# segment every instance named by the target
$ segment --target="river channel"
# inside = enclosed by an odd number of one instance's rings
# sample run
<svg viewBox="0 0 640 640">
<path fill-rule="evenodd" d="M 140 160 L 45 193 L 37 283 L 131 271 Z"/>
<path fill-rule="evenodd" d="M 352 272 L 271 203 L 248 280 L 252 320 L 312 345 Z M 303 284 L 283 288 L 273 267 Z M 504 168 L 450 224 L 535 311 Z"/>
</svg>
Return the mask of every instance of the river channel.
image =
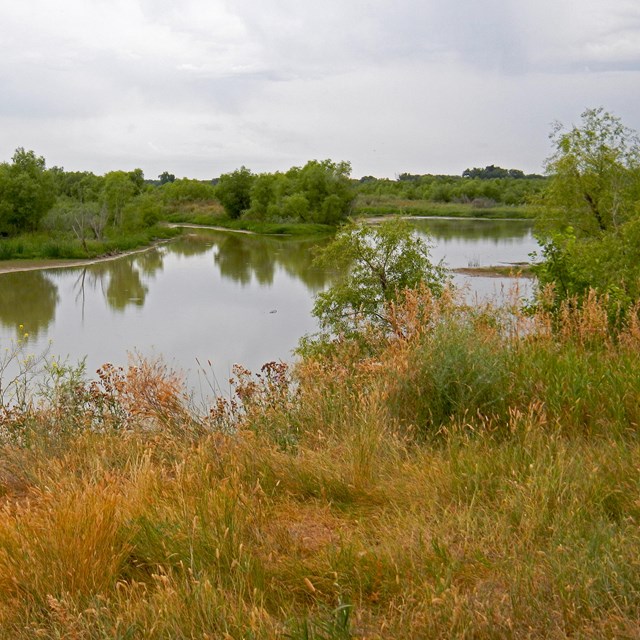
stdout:
<svg viewBox="0 0 640 640">
<path fill-rule="evenodd" d="M 330 284 L 337 274 L 315 267 L 312 263 L 314 249 L 327 240 L 270 237 L 203 230 L 185 230 L 185 235 L 167 244 L 138 254 L 87 266 L 0 274 L 0 349 L 28 332 L 28 350 L 36 355 L 45 350 L 73 364 L 85 358 L 89 376 L 104 362 L 125 366 L 132 352 L 147 357 L 162 356 L 169 365 L 184 372 L 190 386 L 196 394 L 212 385 L 226 391 L 232 364 L 239 363 L 255 371 L 268 360 L 288 360 L 300 337 L 317 329 L 311 313 L 314 295 Z M 414 222 L 418 234 L 431 234 L 433 260 L 443 260 L 450 269 L 526 262 L 537 247 L 529 222 L 446 219 L 423 219 Z M 454 274 L 455 283 L 466 288 L 468 296 L 483 298 L 497 296 L 514 282 L 509 278 L 471 277 Z"/>
</svg>

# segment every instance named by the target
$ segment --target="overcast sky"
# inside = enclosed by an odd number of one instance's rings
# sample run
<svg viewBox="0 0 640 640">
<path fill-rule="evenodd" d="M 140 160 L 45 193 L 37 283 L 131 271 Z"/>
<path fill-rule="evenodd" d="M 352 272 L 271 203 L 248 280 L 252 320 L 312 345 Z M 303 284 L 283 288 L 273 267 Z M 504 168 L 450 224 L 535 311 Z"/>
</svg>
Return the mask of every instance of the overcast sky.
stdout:
<svg viewBox="0 0 640 640">
<path fill-rule="evenodd" d="M 354 177 L 369 175 L 393 177 L 402 172 L 460 174 L 465 168 L 493 164 L 538 173 L 550 151 L 548 136 L 553 121 L 577 122 L 584 108 L 601 106 L 619 116 L 629 128 L 640 129 L 640 0 L 96 0 L 0 0 L 0 161 L 7 161 L 19 145 L 46 157 L 47 165 L 103 173 L 116 169 L 142 168 L 149 179 L 167 170 L 181 177 L 211 178 L 244 165 L 257 172 L 283 170 L 311 159 L 351 160 Z"/>
</svg>

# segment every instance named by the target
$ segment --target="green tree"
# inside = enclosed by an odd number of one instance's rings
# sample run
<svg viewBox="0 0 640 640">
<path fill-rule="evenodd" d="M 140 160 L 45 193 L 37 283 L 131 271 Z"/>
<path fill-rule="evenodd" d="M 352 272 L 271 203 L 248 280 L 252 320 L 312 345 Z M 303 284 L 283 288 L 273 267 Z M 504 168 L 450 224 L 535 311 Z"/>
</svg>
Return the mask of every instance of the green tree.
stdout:
<svg viewBox="0 0 640 640">
<path fill-rule="evenodd" d="M 170 173 L 166 171 L 163 172 L 163 173 L 158 176 L 161 185 L 174 182 L 176 179 L 175 175 Z"/>
<path fill-rule="evenodd" d="M 0 235 L 11 235 L 25 231 L 32 231 L 38 228 L 40 222 L 55 202 L 55 183 L 53 175 L 47 171 L 44 158 L 35 155 L 34 151 L 26 151 L 22 148 L 18 148 L 14 153 L 11 164 L 5 163 L 0 164 Z"/>
<path fill-rule="evenodd" d="M 286 219 L 295 221 L 337 224 L 350 214 L 355 194 L 349 176 L 351 169 L 349 162 L 340 162 L 311 160 L 302 167 L 293 167 L 285 173 L 262 174 L 255 177 L 250 193 L 251 205 L 247 215 L 254 219 Z"/>
<path fill-rule="evenodd" d="M 251 205 L 251 192 L 256 176 L 246 167 L 243 166 L 231 173 L 221 175 L 218 183 L 216 187 L 216 195 L 230 218 L 239 218 Z"/>
<path fill-rule="evenodd" d="M 144 190 L 145 184 L 143 169 L 137 168 L 132 171 L 128 172 L 129 178 L 134 186 L 134 194 L 138 195 Z"/>
<path fill-rule="evenodd" d="M 103 191 L 103 198 L 113 222 L 117 226 L 122 226 L 124 220 L 123 215 L 124 209 L 127 204 L 134 196 L 136 192 L 136 186 L 132 180 L 129 173 L 122 171 L 112 171 L 105 175 Z"/>
<path fill-rule="evenodd" d="M 161 189 L 162 197 L 166 203 L 171 203 L 201 201 L 212 200 L 215 196 L 215 191 L 211 184 L 193 179 L 184 178 L 166 182 Z"/>
<path fill-rule="evenodd" d="M 555 148 L 545 167 L 551 178 L 543 197 L 546 211 L 540 226 L 543 230 L 562 231 L 570 225 L 577 237 L 589 237 L 599 233 L 614 230 L 637 214 L 637 201 L 640 196 L 639 172 L 640 168 L 640 141 L 637 134 L 623 125 L 620 119 L 600 108 L 583 111 L 581 124 L 567 131 L 557 122 L 550 137 Z"/>
<path fill-rule="evenodd" d="M 302 194 L 308 202 L 310 215 L 315 222 L 330 224 L 336 224 L 348 215 L 355 195 L 349 177 L 352 168 L 348 162 L 334 162 L 330 160 L 319 161 L 313 160 L 308 162 L 300 169 L 295 169 L 290 172 L 294 178 L 295 185 L 292 191 Z"/>
<path fill-rule="evenodd" d="M 441 264 L 433 264 L 430 258 L 428 243 L 413 233 L 412 227 L 407 222 L 395 219 L 385 221 L 376 226 L 363 223 L 349 223 L 338 232 L 334 240 L 322 250 L 317 259 L 317 265 L 339 269 L 343 274 L 336 283 L 316 297 L 313 313 L 319 320 L 322 330 L 335 334 L 352 334 L 357 331 L 359 320 L 363 318 L 370 323 L 384 327 L 392 327 L 392 322 L 388 313 L 388 304 L 400 299 L 405 290 L 424 284 L 436 295 L 441 295 L 447 281 L 446 271 Z"/>
<path fill-rule="evenodd" d="M 600 108 L 586 110 L 582 115 L 582 124 L 564 132 L 558 124 L 551 135 L 555 149 L 547 164 L 551 179 L 541 199 L 542 207 L 537 222 L 537 233 L 542 246 L 542 261 L 536 268 L 541 287 L 550 284 L 554 285 L 558 301 L 571 296 L 579 299 L 591 288 L 609 295 L 612 309 L 626 308 L 640 297 L 640 245 L 638 241 L 640 226 L 640 142 L 636 133 L 624 126 L 618 118 Z"/>
</svg>

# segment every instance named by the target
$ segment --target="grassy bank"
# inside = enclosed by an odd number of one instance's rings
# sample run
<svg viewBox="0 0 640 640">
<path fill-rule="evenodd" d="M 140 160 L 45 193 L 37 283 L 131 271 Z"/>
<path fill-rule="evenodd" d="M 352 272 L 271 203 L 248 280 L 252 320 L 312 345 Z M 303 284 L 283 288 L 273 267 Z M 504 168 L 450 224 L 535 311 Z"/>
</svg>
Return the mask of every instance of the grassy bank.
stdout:
<svg viewBox="0 0 640 640">
<path fill-rule="evenodd" d="M 87 240 L 84 244 L 76 238 L 68 234 L 52 232 L 23 234 L 17 237 L 0 239 L 0 260 L 20 260 L 91 259 L 113 254 L 126 252 L 149 245 L 158 240 L 170 238 L 180 234 L 179 230 L 167 228 L 159 225 L 129 233 L 113 234 L 100 241 L 94 240 Z"/>
<path fill-rule="evenodd" d="M 610 332 L 604 306 L 593 297 L 581 312 L 566 307 L 559 323 L 542 314 L 532 318 L 493 309 L 467 309 L 448 297 L 438 302 L 418 291 L 395 311 L 395 337 L 364 330 L 360 342 L 336 344 L 321 356 L 308 357 L 293 371 L 272 362 L 257 377 L 237 368 L 234 398 L 221 398 L 205 417 L 190 410 L 177 377 L 158 363 L 141 363 L 125 371 L 106 366 L 93 384 L 81 382 L 58 365 L 51 368 L 50 383 L 33 401 L 0 414 L 3 442 L 0 460 L 3 514 L 0 524 L 0 636 L 15 638 L 417 638 L 438 637 L 491 638 L 635 637 L 640 610 L 639 445 L 640 386 L 638 309 L 626 327 Z"/>
<path fill-rule="evenodd" d="M 331 233 L 335 232 L 335 226 L 314 223 L 292 222 L 268 222 L 246 219 L 230 219 L 221 209 L 193 208 L 181 208 L 177 209 L 167 216 L 167 221 L 174 224 L 182 223 L 225 228 L 232 230 L 238 230 L 267 235 L 311 235 Z"/>
<path fill-rule="evenodd" d="M 410 200 L 388 196 L 361 196 L 356 199 L 354 206 L 354 213 L 358 216 L 384 216 L 393 215 L 416 216 L 434 216 L 495 219 L 533 219 L 535 215 L 534 207 L 527 205 L 498 205 L 477 207 L 470 203 L 439 203 L 426 200 Z"/>
</svg>

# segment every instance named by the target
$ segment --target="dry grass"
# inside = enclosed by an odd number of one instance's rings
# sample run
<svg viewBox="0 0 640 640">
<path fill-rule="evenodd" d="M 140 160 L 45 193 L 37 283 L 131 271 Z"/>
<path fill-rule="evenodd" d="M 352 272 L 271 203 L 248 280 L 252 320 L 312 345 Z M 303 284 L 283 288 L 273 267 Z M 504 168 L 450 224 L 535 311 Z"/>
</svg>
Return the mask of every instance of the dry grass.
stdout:
<svg viewBox="0 0 640 640">
<path fill-rule="evenodd" d="M 43 404 L 3 415 L 6 431 L 22 435 L 8 438 L 0 453 L 0 638 L 547 638 L 638 637 L 640 610 L 640 446 L 637 436 L 640 391 L 638 309 L 624 326 L 613 331 L 603 318 L 603 305 L 594 297 L 581 309 L 566 307 L 559 326 L 551 316 L 525 317 L 489 309 L 466 309 L 452 299 L 436 301 L 416 291 L 395 312 L 397 336 L 367 335 L 360 344 L 336 344 L 323 356 L 308 357 L 294 372 L 272 362 L 257 377 L 238 369 L 235 401 L 220 401 L 205 418 L 189 413 L 178 380 L 159 363 L 142 363 L 125 371 L 107 366 L 96 383 L 67 386 L 60 380 Z"/>
</svg>

